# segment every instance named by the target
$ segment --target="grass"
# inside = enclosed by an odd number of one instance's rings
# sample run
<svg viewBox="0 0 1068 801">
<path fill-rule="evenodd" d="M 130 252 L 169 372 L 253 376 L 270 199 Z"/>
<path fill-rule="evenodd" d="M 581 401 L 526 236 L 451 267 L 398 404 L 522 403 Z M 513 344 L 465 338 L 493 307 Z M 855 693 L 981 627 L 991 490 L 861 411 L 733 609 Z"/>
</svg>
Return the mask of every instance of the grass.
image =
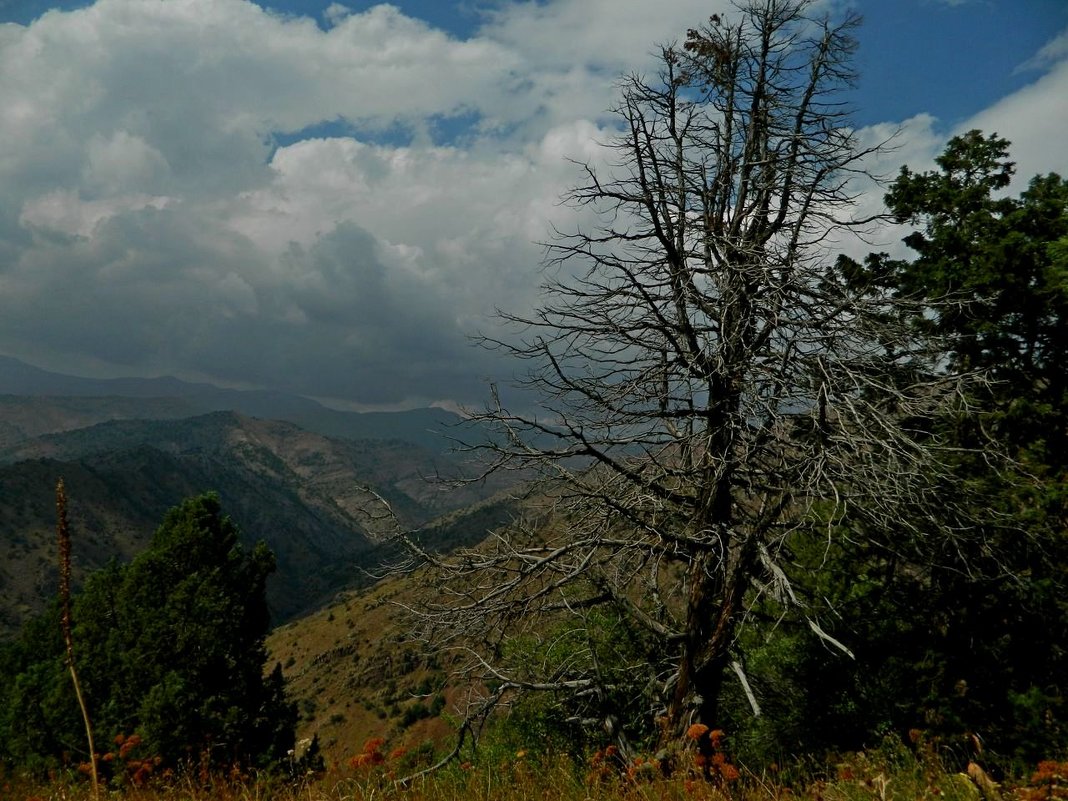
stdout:
<svg viewBox="0 0 1068 801">
<path fill-rule="evenodd" d="M 293 782 L 268 777 L 204 776 L 168 780 L 141 787 L 131 786 L 111 791 L 109 797 L 124 801 L 506 801 L 536 799 L 543 801 L 790 801 L 917 801 L 924 798 L 951 801 L 1066 801 L 1068 797 L 1068 762 L 1042 762 L 1032 775 L 1006 786 L 992 785 L 946 769 L 931 751 L 913 751 L 903 746 L 888 746 L 873 752 L 850 755 L 801 777 L 786 781 L 782 772 L 768 771 L 757 773 L 741 768 L 736 778 L 704 780 L 696 770 L 680 771 L 668 778 L 647 761 L 625 766 L 601 753 L 582 764 L 563 757 L 533 758 L 522 751 L 473 764 L 459 763 L 400 787 L 395 779 L 406 758 L 400 753 L 384 754 L 373 744 L 344 765 L 328 770 L 324 775 Z M 91 791 L 87 782 L 68 776 L 42 784 L 24 780 L 0 780 L 0 796 L 6 801 L 88 801 Z"/>
</svg>

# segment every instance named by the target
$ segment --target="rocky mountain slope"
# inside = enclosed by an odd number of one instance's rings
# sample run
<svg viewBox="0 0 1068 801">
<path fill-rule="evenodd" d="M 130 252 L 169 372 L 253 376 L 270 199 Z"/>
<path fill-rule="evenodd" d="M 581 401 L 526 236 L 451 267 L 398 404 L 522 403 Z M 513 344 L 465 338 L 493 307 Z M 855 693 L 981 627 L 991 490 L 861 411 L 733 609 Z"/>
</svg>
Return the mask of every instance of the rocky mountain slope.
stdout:
<svg viewBox="0 0 1068 801">
<path fill-rule="evenodd" d="M 269 585 L 269 600 L 277 621 L 315 607 L 341 588 L 367 581 L 368 572 L 388 556 L 379 545 L 389 524 L 380 514 L 380 504 L 368 488 L 389 501 L 404 526 L 418 526 L 437 516 L 484 499 L 502 487 L 479 484 L 455 487 L 427 480 L 436 476 L 455 478 L 465 469 L 453 458 L 399 440 L 338 440 L 309 432 L 289 423 L 253 419 L 231 412 L 218 412 L 196 417 L 158 420 L 113 420 L 81 428 L 25 438 L 31 427 L 24 424 L 20 441 L 0 447 L 0 635 L 11 632 L 26 615 L 41 608 L 54 591 L 54 482 L 63 476 L 71 503 L 76 578 L 112 558 L 128 559 L 144 545 L 167 509 L 190 495 L 215 490 L 248 541 L 265 540 L 278 557 L 278 572 Z M 32 418 L 38 429 L 45 427 L 40 418 Z M 163 406 L 177 414 L 180 408 Z"/>
</svg>

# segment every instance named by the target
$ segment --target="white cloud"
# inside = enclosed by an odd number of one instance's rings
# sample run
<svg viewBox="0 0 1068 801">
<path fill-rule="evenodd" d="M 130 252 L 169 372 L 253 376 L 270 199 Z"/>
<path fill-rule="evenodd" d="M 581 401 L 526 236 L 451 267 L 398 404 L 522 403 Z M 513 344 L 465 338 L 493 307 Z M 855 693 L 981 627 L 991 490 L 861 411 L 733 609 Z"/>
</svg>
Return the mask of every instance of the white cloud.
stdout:
<svg viewBox="0 0 1068 801">
<path fill-rule="evenodd" d="M 88 141 L 85 166 L 82 173 L 83 185 L 104 194 L 112 194 L 133 189 L 144 189 L 164 184 L 170 169 L 169 164 L 159 151 L 150 145 L 141 137 L 122 130 L 117 130 L 108 135 L 94 134 Z"/>
<path fill-rule="evenodd" d="M 353 13 L 352 9 L 339 3 L 335 2 L 329 5 L 323 12 L 323 16 L 329 25 L 333 27 L 339 24 L 340 22 Z"/>
<path fill-rule="evenodd" d="M 1045 69 L 1059 61 L 1068 58 L 1068 28 L 1050 40 L 1032 57 L 1017 67 L 1015 74 L 1027 71 Z"/>
<path fill-rule="evenodd" d="M 1055 172 L 1068 177 L 1068 147 L 1065 143 L 1065 133 L 1068 129 L 1068 60 L 1064 59 L 1053 66 L 1047 73 L 1031 84 L 1005 98 L 968 120 L 958 129 L 957 134 L 977 127 L 987 133 L 997 133 L 1012 142 L 1010 153 L 1017 166 L 1014 187 L 1018 191 L 1034 174 Z"/>
<path fill-rule="evenodd" d="M 533 62 L 558 69 L 562 66 L 579 64 L 607 72 L 609 79 L 622 72 L 648 69 L 654 64 L 657 47 L 684 38 L 687 29 L 707 22 L 711 15 L 729 10 L 732 5 L 726 0 L 680 0 L 669 3 L 651 3 L 646 0 L 559 0 L 549 3 L 515 3 L 507 5 L 494 16 L 481 33 L 486 36 L 524 54 Z"/>
<path fill-rule="evenodd" d="M 652 69 L 654 44 L 671 41 L 729 4 L 724 0 L 559 0 L 502 4 L 473 37 L 460 41 L 385 4 L 356 12 L 336 2 L 325 11 L 326 31 L 310 20 L 275 16 L 244 0 L 102 0 L 75 13 L 50 12 L 29 26 L 0 26 L 0 338 L 0 352 L 34 354 L 56 367 L 106 363 L 116 370 L 172 373 L 271 386 L 376 405 L 478 402 L 487 377 L 506 376 L 512 367 L 466 344 L 466 335 L 491 326 L 494 307 L 521 311 L 537 301 L 542 241 L 554 223 L 567 229 L 581 221 L 557 199 L 578 176 L 568 158 L 603 160 L 617 73 Z M 1065 122 L 1063 64 L 975 120 L 1018 141 L 1013 155 L 1053 160 Z M 925 169 L 942 145 L 931 116 L 902 122 L 901 149 L 874 166 L 892 173 L 903 161 Z M 358 135 L 308 138 L 275 148 L 271 133 L 300 131 L 337 118 L 354 123 Z M 481 123 L 450 146 L 432 141 L 436 120 L 467 112 Z M 396 127 L 414 134 L 403 146 L 380 134 Z M 890 124 L 861 131 L 866 142 L 887 134 Z"/>
<path fill-rule="evenodd" d="M 49 232 L 90 238 L 98 224 L 119 214 L 148 208 L 161 209 L 169 204 L 170 198 L 139 193 L 124 195 L 113 195 L 104 199 L 87 201 L 80 198 L 76 190 L 56 190 L 26 202 L 18 221 L 24 226 Z"/>
<path fill-rule="evenodd" d="M 544 134 L 547 129 L 579 119 L 601 120 L 615 100 L 614 85 L 620 74 L 655 70 L 658 48 L 684 38 L 688 28 L 707 22 L 711 15 L 732 8 L 729 0 L 675 0 L 669 3 L 656 3 L 645 0 L 557 0 L 547 3 L 507 3 L 492 16 L 480 32 L 483 37 L 501 44 L 520 59 L 515 85 L 523 91 L 507 93 L 492 109 L 505 119 L 524 120 L 532 127 L 532 137 Z M 538 112 L 534 118 L 525 117 L 524 110 L 533 103 Z"/>
<path fill-rule="evenodd" d="M 531 293 L 538 252 L 528 241 L 559 188 L 560 165 L 544 165 L 514 146 L 494 140 L 469 150 L 429 146 L 393 147 L 343 139 L 307 140 L 270 153 L 269 132 L 301 129 L 339 116 L 380 128 L 478 107 L 490 108 L 515 89 L 510 71 L 521 59 L 507 47 L 484 37 L 462 43 L 386 5 L 355 14 L 332 6 L 328 32 L 306 20 L 279 18 L 241 0 L 102 0 L 80 12 L 48 14 L 29 27 L 7 26 L 0 33 L 0 134 L 6 145 L 0 160 L 0 255 L 12 257 L 0 264 L 0 350 L 19 353 L 30 342 L 56 362 L 80 363 L 105 354 L 111 363 L 280 385 L 306 392 L 375 399 L 473 397 L 486 359 L 467 348 L 465 334 L 494 306 Z M 516 113 L 532 117 L 534 105 L 515 104 Z"/>
</svg>

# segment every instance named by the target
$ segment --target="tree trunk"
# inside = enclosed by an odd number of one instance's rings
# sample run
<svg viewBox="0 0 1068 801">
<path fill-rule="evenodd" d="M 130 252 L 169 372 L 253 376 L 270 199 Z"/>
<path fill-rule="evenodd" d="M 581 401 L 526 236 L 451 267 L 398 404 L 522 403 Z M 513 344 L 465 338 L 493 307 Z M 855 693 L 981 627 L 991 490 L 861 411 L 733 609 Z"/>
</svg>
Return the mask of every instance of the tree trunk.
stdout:
<svg viewBox="0 0 1068 801">
<path fill-rule="evenodd" d="M 727 566 L 712 565 L 715 556 L 709 553 L 691 565 L 691 590 L 687 611 L 687 637 L 683 645 L 678 677 L 668 711 L 666 724 L 662 730 L 660 749 L 670 753 L 683 750 L 695 738 L 687 738 L 692 724 L 700 723 L 713 731 L 719 722 L 719 698 L 729 660 L 729 650 L 738 624 L 738 615 L 750 584 L 755 551 L 754 539 L 748 538 L 730 552 Z M 710 757 L 712 752 L 712 742 L 706 731 L 696 738 L 697 753 Z"/>
</svg>

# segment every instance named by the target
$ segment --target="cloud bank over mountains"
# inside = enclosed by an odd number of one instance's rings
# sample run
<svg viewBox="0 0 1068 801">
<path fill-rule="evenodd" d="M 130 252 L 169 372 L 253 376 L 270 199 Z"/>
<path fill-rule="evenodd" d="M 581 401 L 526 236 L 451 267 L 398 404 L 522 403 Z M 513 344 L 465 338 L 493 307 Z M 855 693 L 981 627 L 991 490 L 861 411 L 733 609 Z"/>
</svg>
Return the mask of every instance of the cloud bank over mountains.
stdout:
<svg viewBox="0 0 1068 801">
<path fill-rule="evenodd" d="M 579 176 L 571 160 L 603 159 L 597 143 L 610 138 L 616 75 L 651 68 L 653 44 L 668 41 L 728 4 L 716 1 L 572 0 L 497 6 L 474 36 L 460 40 L 384 4 L 356 14 L 335 3 L 322 21 L 272 14 L 245 0 L 103 0 L 75 12 L 49 12 L 28 26 L 0 25 L 0 351 L 55 369 L 99 375 L 168 373 L 238 385 L 264 386 L 383 408 L 484 399 L 486 379 L 507 380 L 514 366 L 468 343 L 469 334 L 494 330 L 493 308 L 523 312 L 537 301 L 541 247 L 554 224 L 567 230 L 580 222 L 577 211 L 558 205 L 559 194 Z M 1035 82 L 968 122 L 1011 138 L 1021 174 L 1068 169 L 1068 155 L 1058 141 L 1068 126 L 1068 53 L 1052 44 L 1035 64 Z M 887 162 L 925 168 L 944 143 L 930 115 L 886 123 L 902 127 L 901 148 Z"/>
</svg>

